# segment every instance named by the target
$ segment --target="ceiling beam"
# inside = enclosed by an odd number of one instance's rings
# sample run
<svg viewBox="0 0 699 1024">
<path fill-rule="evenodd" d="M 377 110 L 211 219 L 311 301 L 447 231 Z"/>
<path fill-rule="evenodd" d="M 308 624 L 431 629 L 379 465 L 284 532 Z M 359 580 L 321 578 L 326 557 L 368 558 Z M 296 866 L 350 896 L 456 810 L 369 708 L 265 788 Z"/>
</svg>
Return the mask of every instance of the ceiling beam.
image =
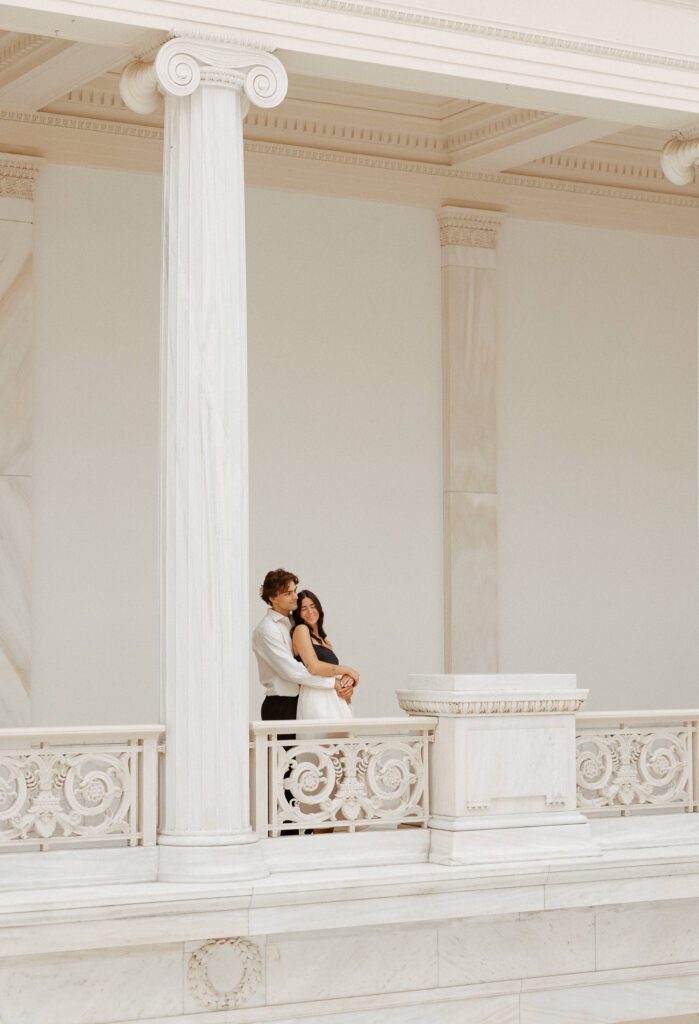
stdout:
<svg viewBox="0 0 699 1024">
<path fill-rule="evenodd" d="M 0 104 L 6 108 L 36 111 L 107 70 L 124 59 L 124 50 L 119 47 L 105 47 L 79 43 L 66 43 L 48 39 L 45 51 L 46 59 L 24 70 L 18 69 L 19 73 L 10 81 L 0 86 Z"/>
<path fill-rule="evenodd" d="M 460 131 L 449 131 L 448 144 L 453 166 L 496 173 L 510 169 L 617 132 L 621 126 L 615 122 L 593 119 L 581 119 L 568 116 L 514 108 L 489 118 L 485 123 L 468 126 Z"/>
</svg>

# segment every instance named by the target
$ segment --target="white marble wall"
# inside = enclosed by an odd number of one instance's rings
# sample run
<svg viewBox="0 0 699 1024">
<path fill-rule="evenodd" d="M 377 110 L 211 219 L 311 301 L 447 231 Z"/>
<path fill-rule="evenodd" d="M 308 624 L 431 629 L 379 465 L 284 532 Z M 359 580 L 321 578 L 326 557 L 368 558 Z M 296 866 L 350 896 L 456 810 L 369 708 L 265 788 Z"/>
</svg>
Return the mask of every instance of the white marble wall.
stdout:
<svg viewBox="0 0 699 1024">
<path fill-rule="evenodd" d="M 26 200 L 3 199 L 0 209 L 0 727 L 27 725 L 30 719 L 31 559 L 32 423 L 32 224 L 24 220 L 2 219 L 12 216 L 18 206 L 20 215 L 25 215 Z"/>
<path fill-rule="evenodd" d="M 203 913 L 191 931 L 201 937 L 185 942 L 168 940 L 168 935 L 181 934 L 184 917 L 163 918 L 162 939 L 151 944 L 101 948 L 127 939 L 128 922 L 110 934 L 110 922 L 64 925 L 70 952 L 7 957 L 0 961 L 0 1020 L 5 1024 L 107 1024 L 183 1022 L 246 1024 L 265 1021 L 294 1024 L 312 1020 L 317 1024 L 605 1024 L 655 1019 L 699 1013 L 699 967 L 695 937 L 696 899 L 676 904 L 504 913 L 429 921 L 358 926 L 340 911 L 332 928 L 284 933 L 272 926 L 268 934 L 204 940 L 207 928 L 220 937 L 226 924 L 219 913 Z M 228 926 L 240 928 L 239 914 L 228 912 Z"/>
</svg>

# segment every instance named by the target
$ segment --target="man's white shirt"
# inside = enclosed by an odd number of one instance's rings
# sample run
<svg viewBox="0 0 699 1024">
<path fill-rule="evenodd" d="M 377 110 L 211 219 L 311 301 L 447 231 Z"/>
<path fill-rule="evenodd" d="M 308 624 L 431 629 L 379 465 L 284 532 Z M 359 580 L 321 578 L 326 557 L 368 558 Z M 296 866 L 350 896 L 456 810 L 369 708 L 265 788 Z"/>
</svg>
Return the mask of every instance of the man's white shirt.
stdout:
<svg viewBox="0 0 699 1024">
<path fill-rule="evenodd" d="M 288 617 L 269 608 L 263 618 L 253 631 L 252 638 L 252 647 L 257 660 L 260 681 L 268 695 L 295 697 L 299 694 L 299 689 L 302 685 L 331 690 L 335 685 L 335 677 L 326 678 L 309 674 L 301 662 L 295 660 L 292 649 L 291 634 L 291 624 Z"/>
</svg>

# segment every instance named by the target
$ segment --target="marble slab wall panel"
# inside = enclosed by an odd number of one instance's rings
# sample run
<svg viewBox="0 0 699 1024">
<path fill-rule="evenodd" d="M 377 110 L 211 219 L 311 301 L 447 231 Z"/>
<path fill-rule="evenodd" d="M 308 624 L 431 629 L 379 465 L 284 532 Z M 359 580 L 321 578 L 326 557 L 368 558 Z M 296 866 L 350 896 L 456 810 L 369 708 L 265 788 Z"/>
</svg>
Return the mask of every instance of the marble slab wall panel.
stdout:
<svg viewBox="0 0 699 1024">
<path fill-rule="evenodd" d="M 431 926 L 404 927 L 398 928 L 378 928 L 336 933 L 328 932 L 296 936 L 284 936 L 268 940 L 266 952 L 267 1004 L 280 1004 L 388 992 L 435 988 L 438 983 L 437 930 Z"/>
<path fill-rule="evenodd" d="M 595 970 L 595 927 L 594 912 L 585 910 L 506 916 L 489 919 L 450 922 L 439 927 L 440 985 L 462 985 L 530 977 L 541 977 Z"/>
<path fill-rule="evenodd" d="M 646 966 L 694 961 L 699 961 L 699 899 L 666 900 L 655 904 L 604 909 L 597 912 L 597 967 L 604 970 L 623 968 L 630 966 Z"/>
<path fill-rule="evenodd" d="M 0 727 L 22 726 L 30 722 L 31 555 L 32 413 L 32 224 L 0 219 Z"/>
<path fill-rule="evenodd" d="M 180 1015 L 183 1009 L 183 966 L 181 945 L 130 950 L 123 949 L 59 955 L 48 957 L 7 958 L 0 962 L 0 1021 L 4 1024 L 106 1024 L 111 1021 L 148 1019 Z"/>
</svg>

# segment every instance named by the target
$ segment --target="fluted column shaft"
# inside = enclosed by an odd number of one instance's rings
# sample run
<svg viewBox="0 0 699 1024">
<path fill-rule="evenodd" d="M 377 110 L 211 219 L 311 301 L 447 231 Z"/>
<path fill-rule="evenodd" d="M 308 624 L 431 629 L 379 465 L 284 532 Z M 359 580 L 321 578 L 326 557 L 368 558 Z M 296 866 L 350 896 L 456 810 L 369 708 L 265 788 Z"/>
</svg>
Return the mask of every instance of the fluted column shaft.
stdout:
<svg viewBox="0 0 699 1024">
<path fill-rule="evenodd" d="M 163 197 L 162 373 L 161 494 L 162 709 L 168 733 L 161 842 L 224 841 L 249 830 L 247 751 L 248 707 L 248 504 L 245 253 L 241 91 L 204 81 L 191 96 L 166 98 Z"/>
<path fill-rule="evenodd" d="M 161 349 L 161 673 L 162 711 L 167 732 L 160 841 L 161 878 L 241 877 L 263 871 L 249 822 L 248 733 L 249 624 L 248 603 L 248 475 L 245 240 L 243 146 L 244 93 L 269 106 L 283 98 L 287 79 L 277 58 L 224 45 L 191 40 L 172 40 L 160 50 L 153 69 L 158 87 L 165 95 Z M 135 65 L 121 92 L 143 109 L 153 81 L 150 65 Z"/>
<path fill-rule="evenodd" d="M 442 272 L 444 517 L 445 671 L 449 673 L 497 672 L 498 665 L 496 363 L 495 308 L 496 258 L 495 249 L 502 214 L 447 206 L 439 212 Z"/>
</svg>

